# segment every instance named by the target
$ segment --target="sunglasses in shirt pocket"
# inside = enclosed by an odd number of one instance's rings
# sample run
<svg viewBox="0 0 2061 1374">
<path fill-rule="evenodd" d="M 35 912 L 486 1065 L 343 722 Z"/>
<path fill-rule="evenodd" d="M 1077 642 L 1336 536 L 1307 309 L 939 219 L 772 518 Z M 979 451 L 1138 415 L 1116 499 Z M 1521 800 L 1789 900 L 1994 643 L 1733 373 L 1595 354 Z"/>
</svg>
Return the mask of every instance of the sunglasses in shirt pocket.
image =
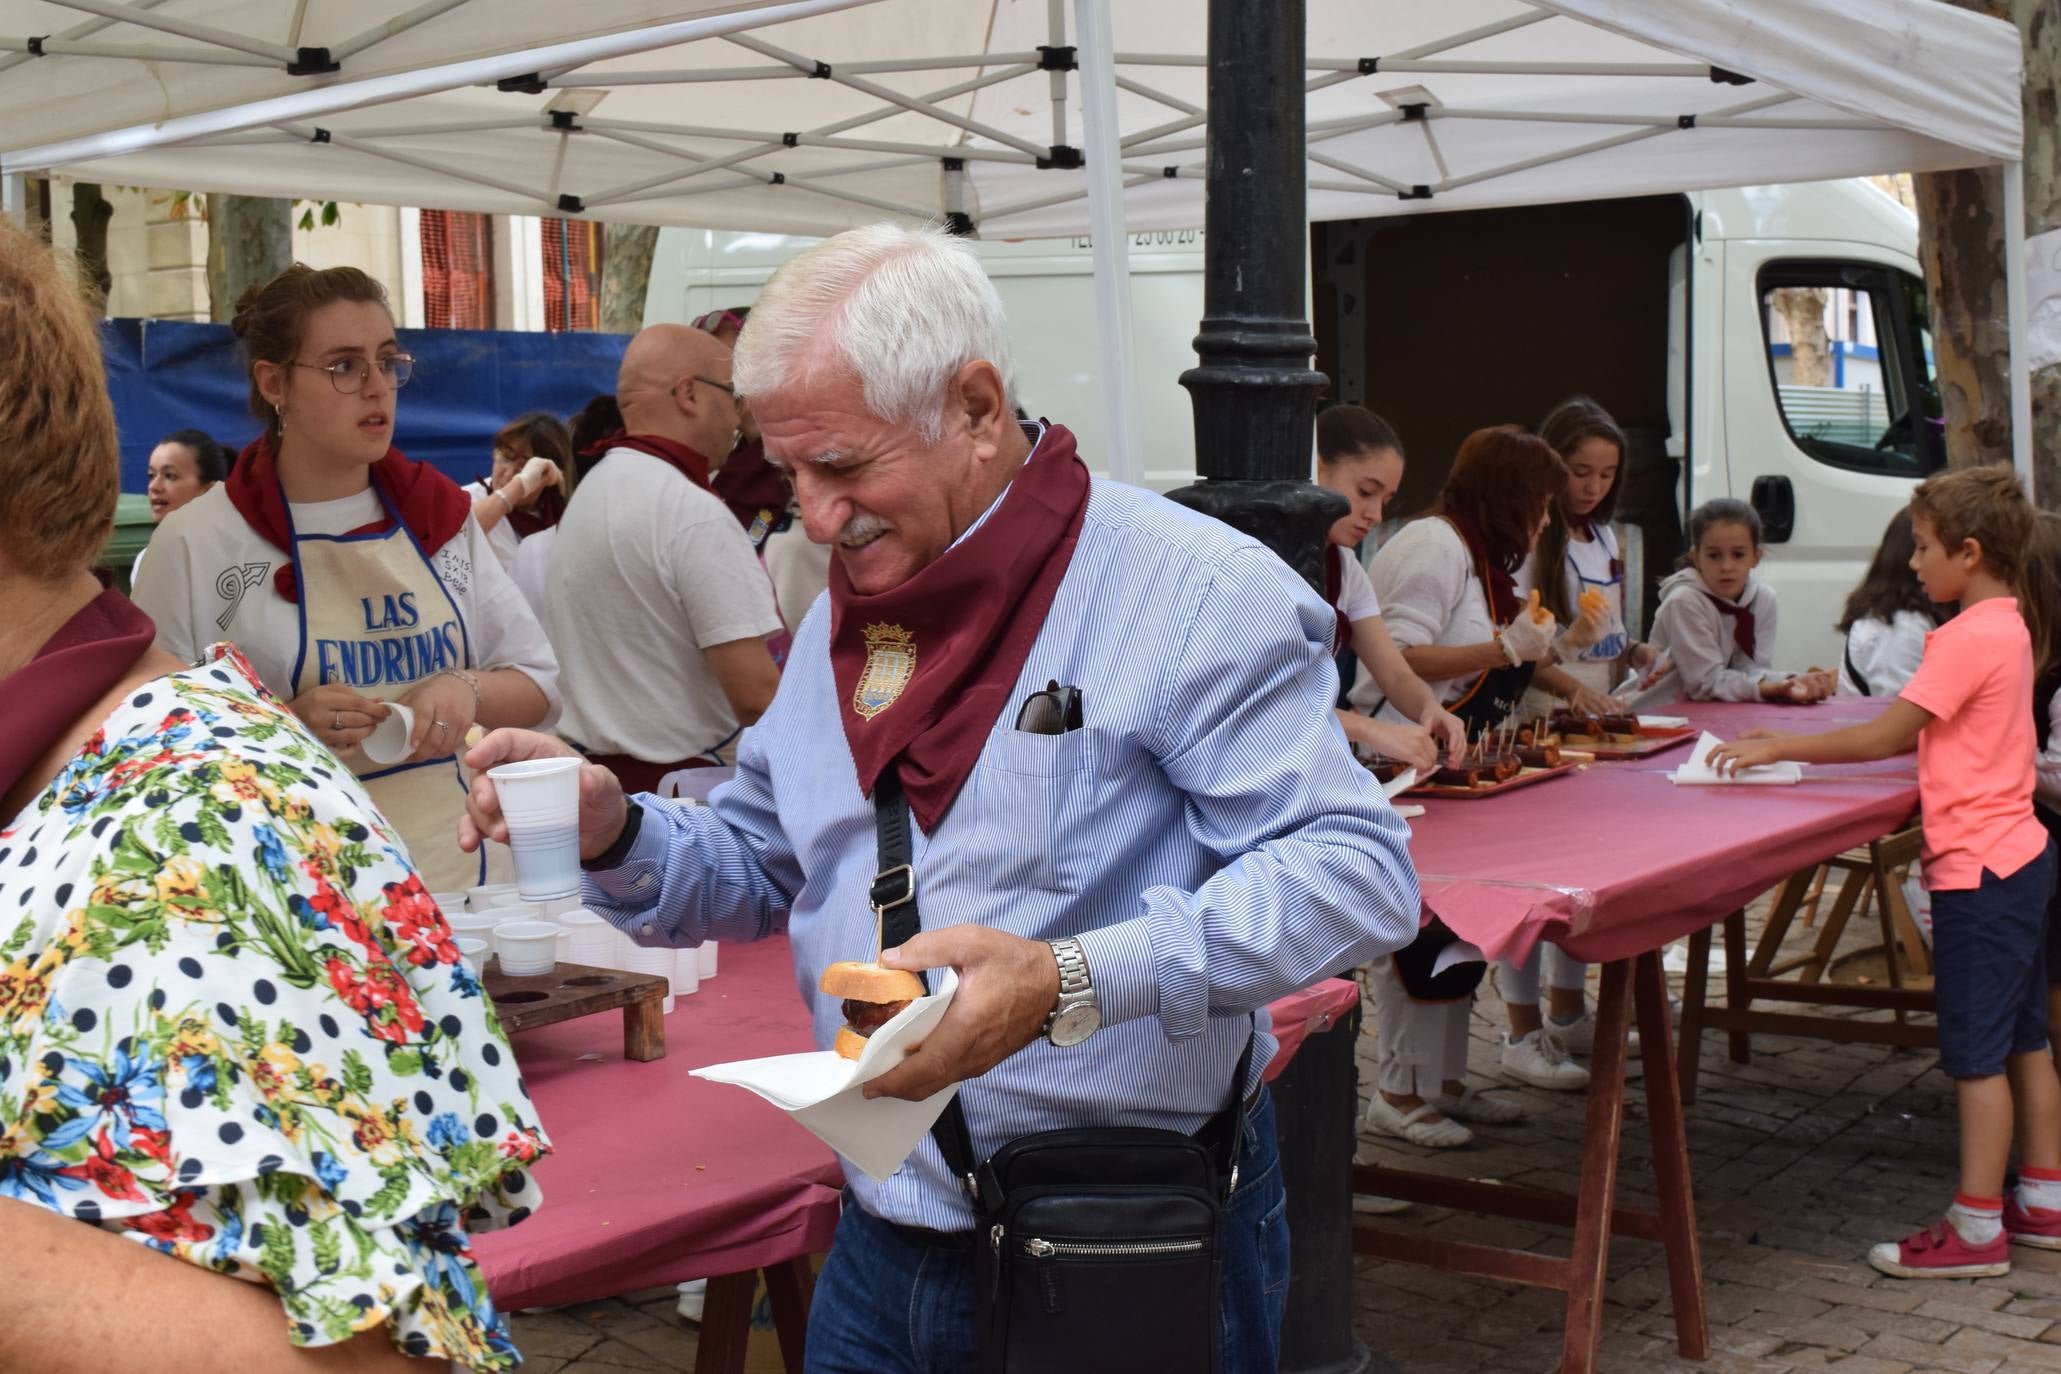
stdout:
<svg viewBox="0 0 2061 1374">
<path fill-rule="evenodd" d="M 1078 890 L 1078 865 L 1067 862 L 1062 848 L 1067 836 L 1061 822 L 1072 801 L 1080 809 L 1076 792 L 1089 786 L 1093 757 L 1092 732 L 1078 728 L 1057 734 L 1036 734 L 1004 727 L 993 731 L 973 772 L 970 787 L 972 832 L 963 842 L 971 851 L 966 860 L 994 884 L 1068 893 Z"/>
</svg>

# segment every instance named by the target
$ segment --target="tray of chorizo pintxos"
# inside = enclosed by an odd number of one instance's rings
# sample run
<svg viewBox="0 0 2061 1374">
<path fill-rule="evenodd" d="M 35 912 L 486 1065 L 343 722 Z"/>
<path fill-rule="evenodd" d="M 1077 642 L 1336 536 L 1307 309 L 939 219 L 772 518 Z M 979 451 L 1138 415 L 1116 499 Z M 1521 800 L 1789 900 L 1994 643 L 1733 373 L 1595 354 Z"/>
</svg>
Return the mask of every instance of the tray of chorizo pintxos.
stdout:
<svg viewBox="0 0 2061 1374">
<path fill-rule="evenodd" d="M 1405 796 L 1432 798 L 1478 799 L 1501 794 L 1570 773 L 1590 761 L 1590 757 L 1551 744 L 1536 746 L 1518 743 L 1515 729 L 1489 732 L 1472 742 L 1461 756 L 1444 755 L 1438 767 L 1406 790 Z M 1399 761 L 1378 757 L 1362 760 L 1379 781 L 1386 783 L 1405 769 Z"/>
<path fill-rule="evenodd" d="M 1616 760 L 1643 758 L 1687 743 L 1699 737 L 1699 729 L 1690 725 L 1648 725 L 1635 715 L 1592 715 L 1570 712 L 1557 712 L 1549 717 L 1540 717 L 1520 727 L 1516 734 L 1519 745 L 1552 747 L 1589 754 L 1599 759 Z"/>
</svg>

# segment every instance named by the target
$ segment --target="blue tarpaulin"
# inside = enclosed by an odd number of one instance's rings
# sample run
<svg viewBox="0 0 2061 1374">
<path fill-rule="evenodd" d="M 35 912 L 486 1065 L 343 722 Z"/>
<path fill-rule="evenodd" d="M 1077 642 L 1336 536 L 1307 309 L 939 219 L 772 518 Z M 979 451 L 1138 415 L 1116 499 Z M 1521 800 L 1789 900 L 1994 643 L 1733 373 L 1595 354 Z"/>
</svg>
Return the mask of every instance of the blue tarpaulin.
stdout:
<svg viewBox="0 0 2061 1374">
<path fill-rule="evenodd" d="M 612 393 L 627 335 L 586 332 L 553 333 L 449 330 L 399 330 L 400 347 L 416 359 L 413 378 L 395 403 L 395 445 L 411 458 L 430 462 L 461 483 L 485 474 L 491 462 L 491 437 L 507 421 L 528 410 L 544 410 L 567 418 L 597 394 Z M 149 454 L 163 434 L 186 427 L 202 429 L 237 450 L 260 432 L 248 406 L 249 392 L 240 347 L 228 325 L 116 318 L 104 326 L 105 357 L 120 436 L 123 491 L 143 491 Z"/>
</svg>

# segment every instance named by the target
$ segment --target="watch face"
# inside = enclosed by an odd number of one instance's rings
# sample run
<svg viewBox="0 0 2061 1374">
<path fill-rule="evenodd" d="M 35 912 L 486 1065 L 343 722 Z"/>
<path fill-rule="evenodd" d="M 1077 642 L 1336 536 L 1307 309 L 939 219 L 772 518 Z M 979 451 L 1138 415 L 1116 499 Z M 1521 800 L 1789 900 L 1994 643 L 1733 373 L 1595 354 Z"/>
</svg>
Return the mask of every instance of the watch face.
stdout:
<svg viewBox="0 0 2061 1374">
<path fill-rule="evenodd" d="M 1051 1042 L 1058 1047 L 1070 1047 L 1080 1044 L 1101 1027 L 1101 1016 L 1098 1008 L 1089 1002 L 1082 1002 L 1064 1009 L 1055 1016 L 1050 1033 Z"/>
</svg>

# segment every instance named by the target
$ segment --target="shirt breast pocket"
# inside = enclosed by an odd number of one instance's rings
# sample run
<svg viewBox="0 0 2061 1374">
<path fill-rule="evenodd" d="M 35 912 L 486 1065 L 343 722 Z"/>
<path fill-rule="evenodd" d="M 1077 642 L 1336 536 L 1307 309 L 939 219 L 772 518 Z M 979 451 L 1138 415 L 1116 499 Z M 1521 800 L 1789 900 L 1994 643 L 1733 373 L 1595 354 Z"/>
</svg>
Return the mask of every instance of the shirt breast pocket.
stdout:
<svg viewBox="0 0 2061 1374">
<path fill-rule="evenodd" d="M 994 885 L 1069 893 L 1079 890 L 1078 866 L 1069 862 L 1064 851 L 1068 837 L 1063 818 L 1083 810 L 1085 790 L 1091 785 L 1093 753 L 1090 732 L 1082 729 L 1055 736 L 1007 729 L 992 734 L 972 775 L 970 858 Z"/>
</svg>

